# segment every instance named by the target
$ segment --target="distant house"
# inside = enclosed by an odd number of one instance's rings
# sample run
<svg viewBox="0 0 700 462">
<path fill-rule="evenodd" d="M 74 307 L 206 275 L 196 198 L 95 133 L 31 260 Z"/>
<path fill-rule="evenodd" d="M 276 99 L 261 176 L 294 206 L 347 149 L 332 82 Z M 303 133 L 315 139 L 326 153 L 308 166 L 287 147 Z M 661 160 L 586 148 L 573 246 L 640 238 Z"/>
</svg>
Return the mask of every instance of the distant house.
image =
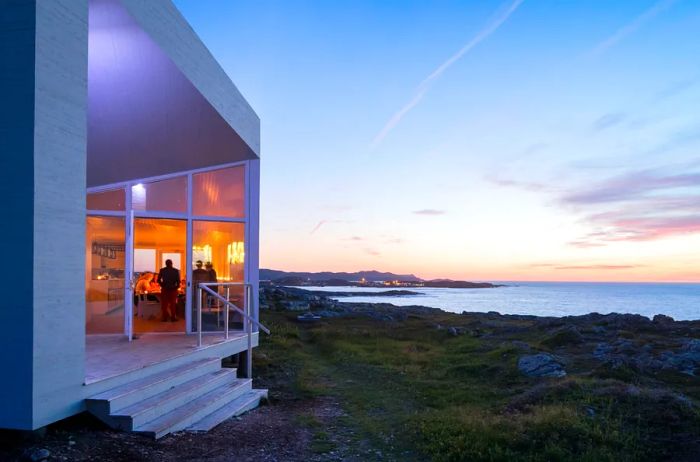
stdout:
<svg viewBox="0 0 700 462">
<path fill-rule="evenodd" d="M 157 437 L 180 429 L 206 430 L 223 419 L 256 406 L 266 391 L 252 389 L 250 378 L 237 378 L 250 372 L 250 348 L 258 345 L 258 273 L 258 246 L 260 126 L 259 118 L 170 0 L 2 1 L 0 23 L 4 59 L 0 68 L 2 129 L 0 167 L 5 258 L 0 268 L 6 289 L 0 305 L 2 379 L 0 383 L 0 428 L 35 429 L 88 409 L 114 428 L 138 431 Z M 175 275 L 160 286 L 151 281 L 168 259 L 180 272 L 180 288 Z M 222 358 L 241 353 L 243 371 L 222 368 Z"/>
</svg>

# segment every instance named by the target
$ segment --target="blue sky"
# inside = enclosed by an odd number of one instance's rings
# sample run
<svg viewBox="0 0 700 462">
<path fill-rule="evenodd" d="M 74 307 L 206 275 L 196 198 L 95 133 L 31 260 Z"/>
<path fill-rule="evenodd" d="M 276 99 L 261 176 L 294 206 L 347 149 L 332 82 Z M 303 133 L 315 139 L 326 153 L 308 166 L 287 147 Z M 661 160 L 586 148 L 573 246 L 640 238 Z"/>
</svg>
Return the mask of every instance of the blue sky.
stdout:
<svg viewBox="0 0 700 462">
<path fill-rule="evenodd" d="M 700 60 L 700 0 L 554 2 L 539 0 L 493 2 L 361 1 L 345 2 L 175 0 L 177 5 L 262 119 L 261 265 L 292 270 L 347 270 L 374 269 L 415 273 L 421 276 L 478 279 L 599 280 L 700 280 Z"/>
</svg>

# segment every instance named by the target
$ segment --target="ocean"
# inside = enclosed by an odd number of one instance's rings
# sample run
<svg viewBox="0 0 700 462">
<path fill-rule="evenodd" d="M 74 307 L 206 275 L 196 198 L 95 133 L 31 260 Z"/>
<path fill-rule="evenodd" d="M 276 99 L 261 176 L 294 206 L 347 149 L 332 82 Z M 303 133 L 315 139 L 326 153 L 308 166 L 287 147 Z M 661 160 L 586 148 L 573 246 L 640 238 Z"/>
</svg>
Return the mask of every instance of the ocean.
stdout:
<svg viewBox="0 0 700 462">
<path fill-rule="evenodd" d="M 516 314 L 546 316 L 582 315 L 593 312 L 604 314 L 615 312 L 639 314 L 651 318 L 657 314 L 665 314 L 677 320 L 700 320 L 700 284 L 666 283 L 584 283 L 562 282 L 500 282 L 506 287 L 483 289 L 411 288 L 399 288 L 421 293 L 421 295 L 399 296 L 374 296 L 332 297 L 342 302 L 391 303 L 398 306 L 417 305 L 439 308 L 451 312 L 483 312 L 494 311 L 504 314 Z M 329 287 L 308 287 L 300 287 L 307 290 L 356 292 L 361 293 L 386 291 L 393 288 Z"/>
</svg>

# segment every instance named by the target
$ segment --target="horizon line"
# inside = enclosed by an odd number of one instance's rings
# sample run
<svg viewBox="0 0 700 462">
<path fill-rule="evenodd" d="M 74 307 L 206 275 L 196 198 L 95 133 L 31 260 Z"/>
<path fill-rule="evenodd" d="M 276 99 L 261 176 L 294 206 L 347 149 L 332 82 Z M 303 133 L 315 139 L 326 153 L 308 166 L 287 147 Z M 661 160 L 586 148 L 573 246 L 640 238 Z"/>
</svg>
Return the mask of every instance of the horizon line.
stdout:
<svg viewBox="0 0 700 462">
<path fill-rule="evenodd" d="M 504 283 L 508 282 L 515 283 L 523 282 L 546 283 L 609 283 L 632 284 L 700 284 L 700 279 L 694 280 L 656 280 L 652 281 L 646 280 L 642 281 L 638 280 L 556 280 L 530 279 L 498 279 L 468 278 L 459 280 L 470 282 L 485 282 Z M 353 273 L 370 272 L 398 274 L 391 271 L 372 270 L 338 271 L 325 270 L 317 271 L 291 270 L 284 270 L 268 268 L 258 268 L 262 270 L 277 271 L 287 273 Z M 458 281 L 458 279 L 452 279 L 444 277 L 438 277 L 430 279 L 426 279 L 411 272 L 409 272 L 403 275 L 410 275 L 427 282 L 434 280 L 447 280 Z"/>
</svg>

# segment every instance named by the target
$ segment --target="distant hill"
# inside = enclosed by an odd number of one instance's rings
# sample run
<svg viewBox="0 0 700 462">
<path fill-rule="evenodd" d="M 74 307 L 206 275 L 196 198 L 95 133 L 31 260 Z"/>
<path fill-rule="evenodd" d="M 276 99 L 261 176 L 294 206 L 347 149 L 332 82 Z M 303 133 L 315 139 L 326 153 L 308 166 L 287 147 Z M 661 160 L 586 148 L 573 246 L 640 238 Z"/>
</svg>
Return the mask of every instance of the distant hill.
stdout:
<svg viewBox="0 0 700 462">
<path fill-rule="evenodd" d="M 327 281 L 332 280 L 359 281 L 363 278 L 369 282 L 388 281 L 420 282 L 423 280 L 412 274 L 403 275 L 386 272 L 373 271 L 361 271 L 352 273 L 340 272 L 287 272 L 278 270 L 266 269 L 260 269 L 259 278 L 262 280 L 268 280 L 275 281 L 281 279 L 312 281 Z"/>
</svg>

